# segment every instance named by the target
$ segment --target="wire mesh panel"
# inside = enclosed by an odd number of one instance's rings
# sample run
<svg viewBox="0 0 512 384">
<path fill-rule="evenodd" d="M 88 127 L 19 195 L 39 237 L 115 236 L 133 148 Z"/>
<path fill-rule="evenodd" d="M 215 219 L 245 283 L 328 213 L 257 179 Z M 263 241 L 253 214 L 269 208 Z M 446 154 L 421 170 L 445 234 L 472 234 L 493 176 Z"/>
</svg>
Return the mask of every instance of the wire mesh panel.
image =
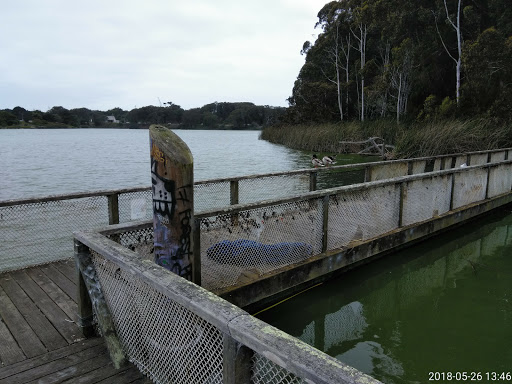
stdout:
<svg viewBox="0 0 512 384">
<path fill-rule="evenodd" d="M 439 171 L 441 169 L 442 159 L 440 158 L 436 158 L 434 162 L 434 163 L 433 171 L 436 172 L 434 171 Z"/>
<path fill-rule="evenodd" d="M 445 170 L 453 168 L 454 161 L 455 161 L 456 157 L 448 156 L 443 158 L 444 162 L 444 167 L 443 169 Z"/>
<path fill-rule="evenodd" d="M 503 164 L 489 169 L 489 176 L 488 197 L 491 198 L 511 191 L 512 183 L 512 164 Z"/>
<path fill-rule="evenodd" d="M 407 162 L 400 162 L 398 163 L 386 163 L 376 166 L 372 166 L 370 172 L 370 177 L 371 181 L 375 181 L 380 180 L 393 178 L 408 175 L 408 166 Z"/>
<path fill-rule="evenodd" d="M 295 174 L 274 176 L 243 179 L 239 180 L 239 203 L 244 204 L 271 199 L 275 199 L 287 197 L 304 193 L 309 191 L 310 181 L 310 177 L 308 173 L 302 174 Z"/>
<path fill-rule="evenodd" d="M 254 280 L 264 274 L 281 267 L 299 262 L 321 252 L 323 214 L 321 199 L 313 199 L 261 207 L 230 214 L 213 216 L 200 219 L 201 243 L 201 275 L 202 286 L 207 289 L 212 290 Z"/>
<path fill-rule="evenodd" d="M 351 169 L 343 168 L 335 168 L 327 169 L 323 168 L 318 172 L 317 177 L 317 190 L 319 190 L 361 183 L 365 182 L 365 168 L 362 167 L 358 169 L 350 168 Z"/>
<path fill-rule="evenodd" d="M 412 164 L 412 174 L 417 174 L 424 173 L 425 171 L 426 166 L 427 162 L 426 160 L 420 160 L 416 161 L 413 161 Z"/>
<path fill-rule="evenodd" d="M 251 382 L 254 384 L 297 384 L 308 383 L 304 380 L 296 376 L 290 372 L 261 355 L 256 353 L 255 353 L 251 361 L 253 369 L 252 370 Z"/>
<path fill-rule="evenodd" d="M 105 299 L 111 311 L 116 330 L 125 351 L 133 363 L 144 373 L 157 383 L 189 384 L 194 383 L 222 384 L 223 354 L 223 334 L 214 326 L 178 303 L 157 291 L 139 279 L 133 274 L 104 259 L 92 252 L 94 263 Z"/>
<path fill-rule="evenodd" d="M 18 269 L 33 265 L 41 264 L 72 257 L 73 253 L 72 231 L 90 229 L 108 224 L 108 217 L 107 198 L 103 196 L 75 199 L 40 202 L 10 206 L 0 207 L 0 232 L 2 236 L 0 243 L 0 272 Z"/>
<path fill-rule="evenodd" d="M 444 175 L 426 179 L 414 180 L 406 183 L 404 187 L 402 218 L 402 225 L 408 225 L 420 222 L 445 213 L 450 210 L 452 175 Z"/>
<path fill-rule="evenodd" d="M 487 183 L 487 169 L 483 169 L 473 169 L 466 172 L 455 173 L 453 200 L 453 208 L 458 208 L 467 205 L 485 198 Z"/>
<path fill-rule="evenodd" d="M 149 219 L 153 217 L 152 198 L 152 191 L 148 188 L 147 190 L 120 194 L 118 199 L 119 207 L 119 222 L 123 223 L 136 220 Z"/>
<path fill-rule="evenodd" d="M 154 261 L 154 233 L 152 224 L 150 222 L 147 227 L 134 229 L 125 230 L 124 232 L 108 235 L 107 237 L 133 251 L 140 256 L 139 259 L 144 260 L 144 259 Z"/>
<path fill-rule="evenodd" d="M 209 209 L 213 209 L 226 207 L 230 205 L 230 181 L 223 181 L 221 182 L 216 182 L 196 184 L 194 186 L 194 208 L 195 212 Z"/>
<path fill-rule="evenodd" d="M 480 154 L 471 154 L 470 157 L 470 164 L 471 166 L 480 165 L 486 164 L 488 159 L 488 153 L 482 153 Z"/>
<path fill-rule="evenodd" d="M 500 151 L 498 152 L 492 152 L 490 155 L 490 161 L 491 163 L 505 160 L 505 156 L 507 152 L 508 151 Z"/>
<path fill-rule="evenodd" d="M 455 162 L 455 168 L 458 168 L 464 165 L 464 163 L 467 167 L 467 155 L 463 155 L 461 156 L 457 156 Z"/>
<path fill-rule="evenodd" d="M 390 185 L 369 189 L 344 192 L 336 195 L 330 196 L 329 203 L 328 234 L 327 249 L 330 250 L 340 248 L 354 241 L 366 240 L 390 231 L 397 228 L 399 220 L 400 190 L 399 185 Z"/>
</svg>

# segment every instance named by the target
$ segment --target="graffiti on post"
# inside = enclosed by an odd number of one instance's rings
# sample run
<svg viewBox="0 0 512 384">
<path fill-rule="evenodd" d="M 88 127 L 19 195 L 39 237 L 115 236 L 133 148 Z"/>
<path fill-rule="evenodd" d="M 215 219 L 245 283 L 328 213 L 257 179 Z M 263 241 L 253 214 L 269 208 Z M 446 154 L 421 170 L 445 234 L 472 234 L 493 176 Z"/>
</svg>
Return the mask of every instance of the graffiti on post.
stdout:
<svg viewBox="0 0 512 384">
<path fill-rule="evenodd" d="M 191 247 L 191 236 L 192 232 L 191 223 L 193 213 L 191 207 L 192 185 L 179 186 L 176 181 L 167 177 L 166 158 L 153 142 L 151 150 L 151 166 L 153 202 L 154 254 L 156 263 L 187 279 L 192 280 Z"/>
<path fill-rule="evenodd" d="M 175 194 L 175 182 L 159 175 L 157 169 L 157 160 L 152 160 L 151 174 L 152 176 L 152 186 L 153 206 L 154 214 L 160 215 L 161 221 L 165 224 L 169 223 L 172 219 L 176 205 Z"/>
</svg>

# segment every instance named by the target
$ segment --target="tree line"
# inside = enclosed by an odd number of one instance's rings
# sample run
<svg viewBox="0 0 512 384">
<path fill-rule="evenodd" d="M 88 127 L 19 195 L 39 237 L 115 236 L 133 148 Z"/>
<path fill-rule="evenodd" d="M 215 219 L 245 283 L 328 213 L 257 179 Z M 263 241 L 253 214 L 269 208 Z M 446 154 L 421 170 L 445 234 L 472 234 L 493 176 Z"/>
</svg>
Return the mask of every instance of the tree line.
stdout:
<svg viewBox="0 0 512 384">
<path fill-rule="evenodd" d="M 300 53 L 305 55 L 305 62 L 298 75 L 289 100 L 289 107 L 283 119 L 285 123 L 360 121 L 387 119 L 418 122 L 441 118 L 474 117 L 485 117 L 508 122 L 512 121 L 512 108 L 508 105 L 512 97 L 512 8 L 509 0 L 341 0 L 329 2 L 319 11 L 316 26 L 321 31 L 314 44 L 306 40 Z"/>
<path fill-rule="evenodd" d="M 44 112 L 38 110 L 30 111 L 18 106 L 12 109 L 0 110 L 0 127 L 111 127 L 144 128 L 152 124 L 169 124 L 176 128 L 195 129 L 255 129 L 276 123 L 285 110 L 283 107 L 259 106 L 249 102 L 216 102 L 205 105 L 200 108 L 194 108 L 187 110 L 172 102 L 164 102 L 162 106 L 145 106 L 127 111 L 117 107 L 106 111 L 92 110 L 85 108 L 67 109 L 61 106 L 55 106 Z M 113 116 L 117 122 L 107 121 L 108 116 Z"/>
</svg>

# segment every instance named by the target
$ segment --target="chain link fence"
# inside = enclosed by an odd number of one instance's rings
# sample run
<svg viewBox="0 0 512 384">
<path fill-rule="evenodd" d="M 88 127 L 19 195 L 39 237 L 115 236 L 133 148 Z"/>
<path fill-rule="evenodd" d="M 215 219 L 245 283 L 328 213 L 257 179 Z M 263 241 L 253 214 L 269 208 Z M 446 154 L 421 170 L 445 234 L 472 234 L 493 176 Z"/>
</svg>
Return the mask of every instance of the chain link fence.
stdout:
<svg viewBox="0 0 512 384">
<path fill-rule="evenodd" d="M 130 361 L 134 364 L 155 383 L 184 384 L 194 383 L 207 384 L 248 382 L 270 384 L 320 383 L 345 384 L 365 383 L 378 384 L 378 381 L 337 360 L 293 337 L 255 318 L 244 311 L 202 288 L 145 260 L 128 249 L 110 246 L 98 233 L 75 233 L 75 240 L 88 251 L 75 254 L 86 273 L 87 284 L 93 285 L 102 294 L 95 296 L 99 300 L 105 300 L 107 315 L 97 316 L 100 328 L 106 316 L 112 319 L 117 337 Z M 122 242 L 129 242 L 144 232 L 140 225 L 130 236 L 122 236 L 117 230 L 109 230 L 109 236 L 115 236 Z"/>
<path fill-rule="evenodd" d="M 104 191 L 71 195 L 54 196 L 37 199 L 14 200 L 0 202 L 0 272 L 8 271 L 68 258 L 72 255 L 72 232 L 102 227 L 108 224 L 124 223 L 132 221 L 153 218 L 151 188 L 135 188 L 127 190 Z M 461 164 L 475 165 L 501 161 L 509 158 L 510 149 L 458 155 L 450 155 L 433 158 L 413 159 L 327 167 L 217 180 L 197 181 L 194 186 L 194 198 L 195 212 L 224 208 L 234 204 L 246 204 L 271 199 L 277 199 L 304 194 L 312 191 L 408 175 L 460 167 Z M 460 206 L 480 197 L 483 192 L 478 193 L 469 187 L 467 194 L 477 194 L 472 198 L 462 197 L 455 202 L 455 206 Z M 313 225 L 305 225 L 299 233 L 309 232 Z M 489 186 L 491 195 L 494 191 L 497 182 Z M 255 215 L 271 215 L 272 212 L 260 212 Z M 460 180 L 462 184 L 472 183 L 472 180 Z M 257 273 L 268 270 L 262 267 Z M 509 175 L 501 183 L 507 183 Z M 252 234 L 249 239 L 257 241 Z M 257 232 L 257 228 L 252 226 L 252 230 Z M 233 239 L 231 235 L 225 237 Z M 205 276 L 207 282 L 209 277 Z"/>
<path fill-rule="evenodd" d="M 316 382 L 349 383 L 373 380 L 251 316 L 210 292 L 242 284 L 247 284 L 275 271 L 290 268 L 324 252 L 353 248 L 362 242 L 390 233 L 403 226 L 417 224 L 451 211 L 462 205 L 467 206 L 490 197 L 510 194 L 512 186 L 512 160 L 500 163 L 449 169 L 433 173 L 426 173 L 308 193 L 291 198 L 235 206 L 229 209 L 198 213 L 195 218 L 199 233 L 202 288 L 154 265 L 152 261 L 152 224 L 148 221 L 105 229 L 99 234 L 78 233 L 74 237 L 89 249 L 99 282 L 123 347 L 133 363 L 157 383 L 216 383 L 233 382 L 234 367 L 245 367 L 252 382 L 279 384 Z M 105 236 L 121 244 L 124 248 L 108 246 L 104 240 L 98 241 L 97 236 Z M 229 353 L 229 346 L 234 344 L 238 351 L 241 345 L 249 351 L 243 354 Z M 338 320 L 352 314 L 336 313 L 327 319 Z M 360 329 L 346 329 L 345 332 L 358 332 Z"/>
</svg>

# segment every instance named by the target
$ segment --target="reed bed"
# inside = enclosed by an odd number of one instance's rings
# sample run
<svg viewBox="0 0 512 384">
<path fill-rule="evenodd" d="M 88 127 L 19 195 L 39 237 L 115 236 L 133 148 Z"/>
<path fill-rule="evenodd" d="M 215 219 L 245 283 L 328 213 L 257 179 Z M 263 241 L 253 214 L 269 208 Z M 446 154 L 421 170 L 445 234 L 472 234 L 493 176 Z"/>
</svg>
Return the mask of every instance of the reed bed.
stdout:
<svg viewBox="0 0 512 384">
<path fill-rule="evenodd" d="M 352 122 L 331 124 L 305 125 L 286 125 L 267 127 L 261 132 L 261 139 L 280 144 L 292 148 L 318 152 L 328 152 L 339 153 L 343 150 L 340 141 L 359 141 L 366 140 L 370 137 L 382 137 L 386 143 L 395 145 L 394 158 L 418 157 L 492 149 L 512 146 L 512 124 L 497 124 L 488 119 L 473 119 L 471 120 L 449 120 L 397 125 L 395 121 L 383 120 L 362 123 Z"/>
</svg>

